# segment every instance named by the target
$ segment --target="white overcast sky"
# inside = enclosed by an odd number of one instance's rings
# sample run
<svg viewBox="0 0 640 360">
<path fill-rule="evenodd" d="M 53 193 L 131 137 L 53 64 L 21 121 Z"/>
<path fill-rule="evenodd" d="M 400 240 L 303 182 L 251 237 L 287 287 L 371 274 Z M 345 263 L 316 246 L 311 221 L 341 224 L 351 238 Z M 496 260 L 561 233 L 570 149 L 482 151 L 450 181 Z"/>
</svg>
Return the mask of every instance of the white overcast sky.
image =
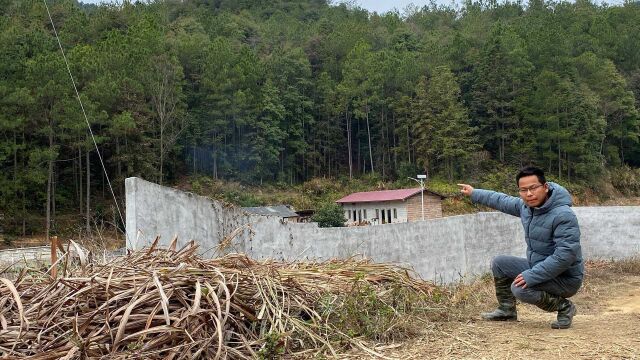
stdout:
<svg viewBox="0 0 640 360">
<path fill-rule="evenodd" d="M 354 2 L 358 4 L 362 7 L 370 11 L 375 11 L 379 13 L 383 13 L 397 8 L 402 15 L 404 9 L 409 5 L 414 5 L 420 8 L 421 7 L 430 3 L 428 0 L 355 0 Z M 435 0 L 436 3 L 442 5 L 454 5 L 459 4 L 463 1 L 457 0 Z M 623 4 L 624 0 L 594 0 L 598 3 L 605 3 L 612 5 L 619 5 Z M 339 2 L 338 0 L 333 2 Z"/>
<path fill-rule="evenodd" d="M 429 4 L 429 1 L 421 0 L 394 0 L 396 1 L 388 0 L 358 0 L 354 1 L 362 7 L 370 11 L 374 11 L 379 13 L 383 13 L 392 10 L 396 9 L 402 14 L 404 9 L 408 6 L 411 5 L 419 7 Z M 436 0 L 436 3 L 440 4 L 449 5 L 453 3 L 459 3 L 459 1 L 451 0 Z"/>
<path fill-rule="evenodd" d="M 429 3 L 429 0 L 345 0 L 347 1 L 339 0 L 334 0 L 330 2 L 336 4 L 343 2 L 358 4 L 361 7 L 371 11 L 375 11 L 379 13 L 387 12 L 396 8 L 402 13 L 406 6 L 412 3 L 417 6 L 420 7 Z M 114 3 L 121 3 L 123 0 L 79 0 L 80 2 L 87 3 L 99 3 L 103 2 Z M 452 0 L 436 0 L 437 3 L 442 4 L 450 4 Z"/>
<path fill-rule="evenodd" d="M 391 10 L 396 9 L 402 14 L 407 6 L 412 5 L 419 7 L 429 4 L 430 0 L 348 0 L 343 2 L 345 2 L 358 4 L 361 7 L 370 11 L 374 11 L 379 13 L 383 13 Z M 121 0 L 78 0 L 85 3 L 101 3 L 99 2 L 121 3 Z M 445 5 L 458 4 L 462 2 L 459 0 L 435 0 L 436 3 Z M 595 0 L 599 3 L 606 3 L 614 5 L 621 5 L 625 0 Z M 338 0 L 333 0 L 332 3 L 339 3 L 344 1 Z"/>
</svg>

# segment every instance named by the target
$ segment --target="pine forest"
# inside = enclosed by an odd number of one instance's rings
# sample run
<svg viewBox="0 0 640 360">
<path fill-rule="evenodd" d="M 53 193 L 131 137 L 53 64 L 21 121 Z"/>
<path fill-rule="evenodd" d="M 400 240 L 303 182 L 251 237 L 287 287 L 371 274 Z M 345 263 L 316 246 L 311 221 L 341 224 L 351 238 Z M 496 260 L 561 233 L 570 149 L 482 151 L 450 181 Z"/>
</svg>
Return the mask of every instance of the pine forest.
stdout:
<svg viewBox="0 0 640 360">
<path fill-rule="evenodd" d="M 563 2 L 532 0 L 528 2 L 466 1 L 456 6 L 431 5 L 378 14 L 348 3 L 324 0 L 172 0 L 93 5 L 70 0 L 0 0 L 0 211 L 5 232 L 29 233 L 29 216 L 51 219 L 58 212 L 94 216 L 108 207 L 93 203 L 111 197 L 107 176 L 120 203 L 124 202 L 124 178 L 136 176 L 171 187 L 184 177 L 199 176 L 251 184 L 300 184 L 313 179 L 356 179 L 368 176 L 390 182 L 420 173 L 448 182 L 485 176 L 531 164 L 541 167 L 555 180 L 590 187 L 606 179 L 619 188 L 640 196 L 640 126 L 640 1 L 609 5 L 582 0 Z M 70 73 L 82 103 L 81 108 Z"/>
</svg>

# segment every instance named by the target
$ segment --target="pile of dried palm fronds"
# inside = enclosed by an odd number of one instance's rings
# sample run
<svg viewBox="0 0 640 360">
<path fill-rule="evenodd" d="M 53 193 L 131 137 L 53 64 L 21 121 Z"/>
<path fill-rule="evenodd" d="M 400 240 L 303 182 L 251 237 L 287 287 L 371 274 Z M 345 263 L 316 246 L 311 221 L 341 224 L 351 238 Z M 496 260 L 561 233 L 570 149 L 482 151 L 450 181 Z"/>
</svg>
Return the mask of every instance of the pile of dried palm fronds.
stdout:
<svg viewBox="0 0 640 360">
<path fill-rule="evenodd" d="M 73 270 L 61 269 L 60 278 L 53 279 L 42 273 L 25 272 L 14 282 L 0 278 L 0 354 L 11 357 L 30 357 L 34 359 L 78 359 L 87 357 L 192 359 L 197 358 L 269 358 L 284 354 L 306 357 L 319 352 L 336 355 L 346 345 L 358 343 L 353 337 L 400 332 L 404 314 L 413 314 L 416 307 L 430 302 L 437 288 L 425 282 L 412 278 L 406 270 L 397 266 L 354 259 L 311 263 L 257 262 L 243 255 L 229 255 L 214 259 L 203 259 L 196 254 L 196 246 L 190 245 L 178 251 L 154 248 L 137 252 L 104 264 L 86 264 Z M 375 316 L 383 316 L 385 321 L 376 323 Z"/>
</svg>

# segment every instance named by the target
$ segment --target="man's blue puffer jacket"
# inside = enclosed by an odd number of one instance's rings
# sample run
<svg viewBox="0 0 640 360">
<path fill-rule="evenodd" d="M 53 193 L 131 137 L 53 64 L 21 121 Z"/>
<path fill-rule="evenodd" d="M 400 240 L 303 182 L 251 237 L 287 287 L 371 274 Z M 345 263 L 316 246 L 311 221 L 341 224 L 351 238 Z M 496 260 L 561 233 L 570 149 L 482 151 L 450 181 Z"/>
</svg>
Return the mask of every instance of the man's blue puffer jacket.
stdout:
<svg viewBox="0 0 640 360">
<path fill-rule="evenodd" d="M 527 257 L 531 269 L 522 273 L 528 287 L 532 287 L 558 277 L 564 278 L 571 282 L 582 282 L 584 267 L 581 250 L 579 225 L 576 217 L 571 208 L 572 202 L 571 197 L 567 190 L 561 186 L 549 181 L 549 198 L 540 208 L 531 208 L 520 198 L 488 190 L 474 189 L 471 195 L 471 201 L 482 204 L 511 215 L 520 217 L 524 228 L 527 247 Z"/>
</svg>

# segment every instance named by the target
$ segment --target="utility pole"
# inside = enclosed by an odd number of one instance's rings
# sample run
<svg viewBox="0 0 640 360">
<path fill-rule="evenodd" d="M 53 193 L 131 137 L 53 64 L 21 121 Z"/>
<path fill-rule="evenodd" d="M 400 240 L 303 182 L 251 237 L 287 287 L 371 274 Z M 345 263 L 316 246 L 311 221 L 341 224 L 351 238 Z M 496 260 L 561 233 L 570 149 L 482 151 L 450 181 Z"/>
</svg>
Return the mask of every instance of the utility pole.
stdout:
<svg viewBox="0 0 640 360">
<path fill-rule="evenodd" d="M 425 220 L 424 213 L 424 180 L 426 179 L 426 175 L 420 174 L 421 175 L 417 175 L 417 179 L 409 177 L 409 179 L 413 180 L 419 183 L 420 184 L 421 192 L 421 210 L 422 218 L 423 222 Z"/>
</svg>

